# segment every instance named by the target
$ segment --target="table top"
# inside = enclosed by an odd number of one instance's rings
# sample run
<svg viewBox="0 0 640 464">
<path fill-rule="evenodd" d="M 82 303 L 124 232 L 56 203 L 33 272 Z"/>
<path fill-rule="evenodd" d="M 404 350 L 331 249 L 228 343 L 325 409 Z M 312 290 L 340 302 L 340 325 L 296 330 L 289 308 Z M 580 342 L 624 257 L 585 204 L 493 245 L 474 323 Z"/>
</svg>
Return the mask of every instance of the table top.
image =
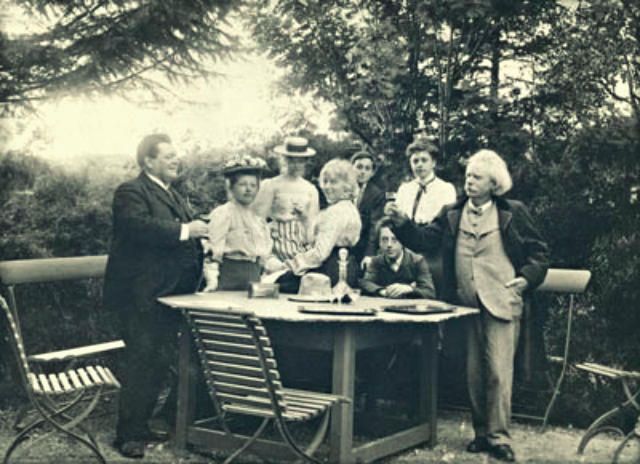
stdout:
<svg viewBox="0 0 640 464">
<path fill-rule="evenodd" d="M 361 323 L 381 322 L 386 323 L 437 323 L 456 318 L 478 314 L 478 309 L 457 306 L 453 312 L 415 315 L 408 314 L 387 312 L 382 310 L 384 306 L 397 305 L 414 305 L 443 304 L 439 301 L 426 299 L 392 299 L 377 297 L 359 297 L 356 302 L 341 306 L 350 309 L 372 309 L 377 310 L 373 316 L 307 313 L 299 312 L 299 307 L 316 308 L 328 308 L 339 309 L 341 305 L 329 303 L 308 303 L 290 301 L 288 298 L 294 295 L 281 295 L 277 298 L 248 298 L 247 292 L 235 291 L 220 291 L 209 293 L 200 293 L 170 296 L 158 298 L 160 302 L 172 308 L 207 309 L 240 308 L 254 312 L 260 319 L 294 322 Z"/>
</svg>

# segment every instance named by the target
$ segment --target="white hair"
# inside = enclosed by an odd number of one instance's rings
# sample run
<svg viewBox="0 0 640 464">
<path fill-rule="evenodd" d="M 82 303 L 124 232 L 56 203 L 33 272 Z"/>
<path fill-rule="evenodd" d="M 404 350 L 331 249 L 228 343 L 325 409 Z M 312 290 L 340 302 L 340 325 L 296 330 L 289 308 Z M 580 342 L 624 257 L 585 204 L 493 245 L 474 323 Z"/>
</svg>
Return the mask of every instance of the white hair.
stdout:
<svg viewBox="0 0 640 464">
<path fill-rule="evenodd" d="M 485 167 L 487 173 L 491 178 L 494 184 L 493 191 L 492 193 L 496 196 L 500 196 L 505 194 L 512 188 L 513 182 L 506 163 L 495 151 L 487 149 L 481 149 L 472 155 L 468 160 L 467 167 L 471 166 L 472 164 L 481 165 Z"/>
</svg>

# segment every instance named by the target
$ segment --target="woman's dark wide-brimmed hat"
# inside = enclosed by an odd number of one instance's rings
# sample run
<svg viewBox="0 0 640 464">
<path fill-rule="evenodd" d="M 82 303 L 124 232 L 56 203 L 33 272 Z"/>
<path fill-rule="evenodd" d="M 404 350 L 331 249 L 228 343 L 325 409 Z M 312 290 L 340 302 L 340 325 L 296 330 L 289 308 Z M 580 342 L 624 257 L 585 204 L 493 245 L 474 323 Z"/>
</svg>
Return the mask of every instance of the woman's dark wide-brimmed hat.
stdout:
<svg viewBox="0 0 640 464">
<path fill-rule="evenodd" d="M 274 152 L 281 155 L 291 157 L 311 157 L 315 155 L 316 151 L 308 146 L 308 139 L 301 137 L 286 137 L 283 144 L 275 147 Z"/>
<path fill-rule="evenodd" d="M 247 155 L 244 156 L 236 157 L 225 162 L 222 172 L 224 176 L 235 174 L 254 174 L 259 176 L 266 170 L 267 166 L 266 162 L 260 158 Z"/>
</svg>

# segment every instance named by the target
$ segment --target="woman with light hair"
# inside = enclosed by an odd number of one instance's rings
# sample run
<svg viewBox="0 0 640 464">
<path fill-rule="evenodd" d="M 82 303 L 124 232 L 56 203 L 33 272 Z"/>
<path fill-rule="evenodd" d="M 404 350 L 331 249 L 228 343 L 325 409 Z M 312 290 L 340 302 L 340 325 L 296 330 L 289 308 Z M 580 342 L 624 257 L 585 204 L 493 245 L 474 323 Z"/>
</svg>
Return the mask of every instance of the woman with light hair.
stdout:
<svg viewBox="0 0 640 464">
<path fill-rule="evenodd" d="M 480 313 L 467 328 L 467 378 L 475 438 L 467 445 L 467 451 L 473 453 L 488 453 L 496 459 L 508 462 L 515 461 L 509 429 L 514 360 L 524 302 L 534 289 L 544 280 L 549 263 L 548 249 L 527 209 L 520 201 L 501 198 L 513 186 L 506 163 L 495 151 L 480 150 L 468 159 L 464 186 L 465 196 L 456 203 L 445 208 L 431 224 L 416 225 L 394 204 L 388 204 L 385 211 L 394 222 L 394 233 L 401 243 L 414 251 L 427 252 L 441 247 L 443 255 L 443 281 L 442 298 L 452 303 L 478 308 Z"/>
<path fill-rule="evenodd" d="M 329 204 L 327 208 L 320 212 L 310 230 L 313 236 L 309 237 L 310 248 L 285 261 L 285 266 L 291 271 L 284 274 L 278 281 L 283 292 L 297 292 L 301 275 L 311 271 L 323 273 L 329 276 L 333 286 L 338 282 L 338 250 L 345 247 L 350 251 L 360 238 L 361 222 L 359 213 L 354 201 L 358 195 L 357 172 L 353 166 L 346 160 L 333 159 L 324 165 L 319 176 L 320 186 Z M 351 252 L 349 254 L 347 283 L 353 287 L 357 282 L 358 265 Z"/>
</svg>

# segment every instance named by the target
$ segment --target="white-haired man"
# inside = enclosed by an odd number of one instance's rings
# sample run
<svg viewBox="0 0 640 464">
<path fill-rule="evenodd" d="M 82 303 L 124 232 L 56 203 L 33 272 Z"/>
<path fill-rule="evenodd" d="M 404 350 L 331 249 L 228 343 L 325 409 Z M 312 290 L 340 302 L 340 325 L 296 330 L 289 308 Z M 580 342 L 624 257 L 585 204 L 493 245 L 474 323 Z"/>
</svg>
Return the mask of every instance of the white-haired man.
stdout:
<svg viewBox="0 0 640 464">
<path fill-rule="evenodd" d="M 416 251 L 423 252 L 441 246 L 443 255 L 443 299 L 454 303 L 480 308 L 480 315 L 468 326 L 467 377 L 475 436 L 466 449 L 471 453 L 487 452 L 497 459 L 509 462 L 515 461 L 509 431 L 514 359 L 517 344 L 524 298 L 544 280 L 548 266 L 548 249 L 526 208 L 521 202 L 501 198 L 513 186 L 507 165 L 498 154 L 490 150 L 481 150 L 471 156 L 467 165 L 464 189 L 466 194 L 456 203 L 445 208 L 431 224 L 416 225 L 394 204 L 388 204 L 384 211 L 395 222 L 394 233 L 404 245 Z"/>
</svg>

